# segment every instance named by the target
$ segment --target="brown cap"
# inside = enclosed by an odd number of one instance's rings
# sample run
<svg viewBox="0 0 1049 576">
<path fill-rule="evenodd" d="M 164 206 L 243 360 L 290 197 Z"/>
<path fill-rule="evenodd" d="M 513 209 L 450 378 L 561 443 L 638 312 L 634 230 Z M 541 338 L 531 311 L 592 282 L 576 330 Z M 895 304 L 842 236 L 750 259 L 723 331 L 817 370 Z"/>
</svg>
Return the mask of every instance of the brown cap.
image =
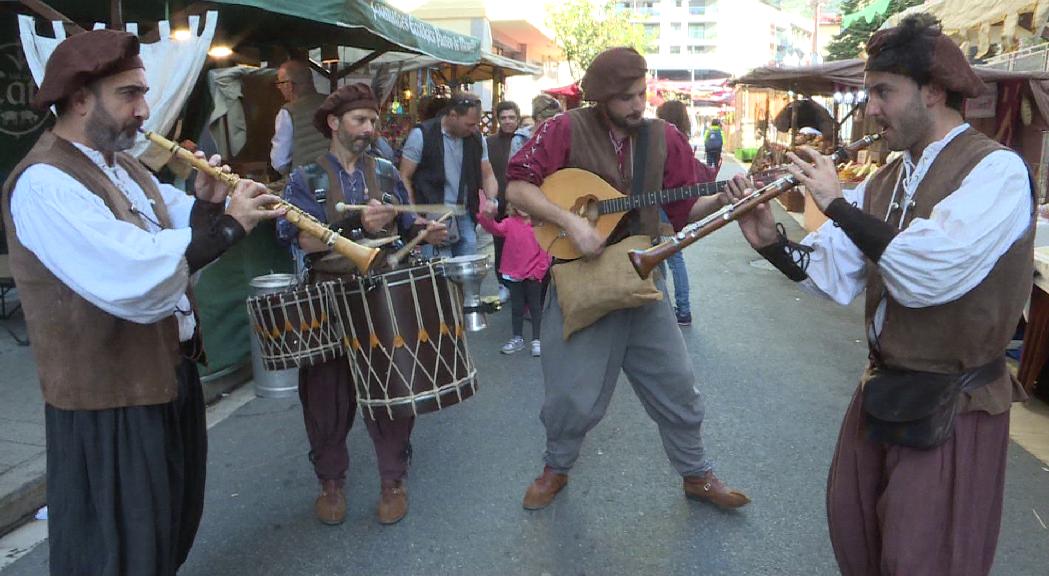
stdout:
<svg viewBox="0 0 1049 576">
<path fill-rule="evenodd" d="M 379 112 L 379 104 L 374 94 L 368 85 L 361 83 L 355 83 L 342 86 L 327 97 L 315 113 L 313 120 L 314 125 L 326 138 L 331 138 L 331 130 L 328 125 L 327 118 L 330 114 L 338 117 L 351 110 L 365 108 Z"/>
<path fill-rule="evenodd" d="M 948 92 L 957 92 L 968 98 L 978 97 L 986 91 L 985 86 L 970 65 L 962 51 L 947 35 L 943 34 L 938 25 L 925 28 L 917 28 L 924 21 L 916 18 L 913 22 L 905 20 L 899 26 L 878 31 L 871 36 L 867 44 L 866 50 L 868 54 L 867 69 L 871 69 L 871 64 L 883 50 L 904 50 L 911 51 L 917 48 L 915 42 L 920 34 L 931 45 L 931 49 L 928 81 L 942 85 Z"/>
<path fill-rule="evenodd" d="M 139 55 L 139 42 L 137 37 L 127 32 L 105 29 L 99 29 L 80 33 L 70 37 L 60 43 L 51 55 L 46 65 L 44 78 L 33 100 L 33 106 L 39 110 L 44 110 L 50 106 L 67 98 L 80 88 L 96 80 L 129 70 L 144 67 Z"/>
<path fill-rule="evenodd" d="M 633 83 L 639 79 L 644 78 L 647 72 L 647 64 L 644 57 L 631 47 L 617 47 L 608 49 L 600 54 L 592 61 L 580 83 L 585 100 L 596 102 L 604 102 L 616 95 L 627 91 Z"/>
</svg>

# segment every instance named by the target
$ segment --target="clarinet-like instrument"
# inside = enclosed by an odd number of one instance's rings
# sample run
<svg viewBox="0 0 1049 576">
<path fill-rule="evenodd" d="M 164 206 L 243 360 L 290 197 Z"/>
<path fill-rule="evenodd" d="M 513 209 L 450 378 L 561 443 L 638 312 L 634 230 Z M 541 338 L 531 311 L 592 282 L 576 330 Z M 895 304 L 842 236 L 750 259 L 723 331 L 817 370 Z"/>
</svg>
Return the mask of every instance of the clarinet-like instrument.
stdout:
<svg viewBox="0 0 1049 576">
<path fill-rule="evenodd" d="M 350 260 L 363 274 L 368 272 L 380 250 L 374 247 L 367 247 L 349 240 L 319 221 L 307 212 L 284 200 L 281 200 L 269 209 L 285 208 L 287 211 L 284 217 L 302 231 L 321 240 L 334 251 Z M 210 165 L 206 159 L 197 157 L 193 153 L 170 140 L 150 131 L 142 131 L 146 138 L 179 158 L 197 170 L 217 179 L 231 189 L 240 181 L 241 177 L 235 174 L 222 171 L 218 168 Z"/>
<path fill-rule="evenodd" d="M 669 239 L 648 249 L 630 251 L 629 257 L 633 266 L 641 278 L 647 278 L 653 269 L 661 262 L 702 238 L 738 219 L 759 205 L 768 202 L 798 185 L 797 179 L 790 173 L 754 191 L 735 202 L 724 207 L 702 219 L 685 227 Z M 847 161 L 851 154 L 867 147 L 882 138 L 882 134 L 871 134 L 835 151 L 830 157 L 835 164 Z"/>
</svg>

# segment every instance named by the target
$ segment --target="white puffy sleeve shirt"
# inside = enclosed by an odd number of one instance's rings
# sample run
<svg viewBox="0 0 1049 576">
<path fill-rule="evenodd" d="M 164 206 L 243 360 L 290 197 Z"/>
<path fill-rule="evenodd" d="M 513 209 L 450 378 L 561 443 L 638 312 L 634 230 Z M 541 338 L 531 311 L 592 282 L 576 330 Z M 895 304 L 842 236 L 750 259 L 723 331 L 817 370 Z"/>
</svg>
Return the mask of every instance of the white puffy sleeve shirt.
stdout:
<svg viewBox="0 0 1049 576">
<path fill-rule="evenodd" d="M 172 221 L 172 229 L 162 229 L 148 222 L 149 231 L 116 218 L 101 198 L 64 172 L 49 165 L 38 164 L 27 169 L 19 179 L 13 191 L 10 207 L 19 242 L 36 256 L 47 269 L 79 295 L 109 314 L 137 323 L 152 323 L 174 314 L 179 322 L 180 341 L 192 337 L 195 323 L 186 293 L 189 281 L 188 267 L 184 255 L 191 239 L 189 217 L 195 198 L 170 185 L 158 184 Z M 136 209 L 156 221 L 155 215 L 144 193 L 119 166 L 106 166 L 100 153 L 78 145 L 97 165 L 100 161 L 105 172 Z"/>
<path fill-rule="evenodd" d="M 929 218 L 916 218 L 889 243 L 878 263 L 888 293 L 903 306 L 913 308 L 941 305 L 960 298 L 983 281 L 1001 256 L 1023 235 L 1031 221 L 1032 199 L 1026 166 L 1017 154 L 1004 150 L 991 153 L 975 166 L 956 191 L 934 206 Z M 800 284 L 803 290 L 847 305 L 865 290 L 867 261 L 861 252 L 833 221 L 829 221 L 801 242 L 813 248 L 807 273 L 809 278 Z M 949 133 L 945 138 L 928 146 L 916 165 L 906 152 L 901 183 L 902 205 L 911 199 L 938 153 L 969 125 L 963 124 Z M 865 185 L 845 193 L 845 199 L 861 207 L 864 201 Z M 875 326 L 880 331 L 883 302 L 876 317 Z"/>
</svg>

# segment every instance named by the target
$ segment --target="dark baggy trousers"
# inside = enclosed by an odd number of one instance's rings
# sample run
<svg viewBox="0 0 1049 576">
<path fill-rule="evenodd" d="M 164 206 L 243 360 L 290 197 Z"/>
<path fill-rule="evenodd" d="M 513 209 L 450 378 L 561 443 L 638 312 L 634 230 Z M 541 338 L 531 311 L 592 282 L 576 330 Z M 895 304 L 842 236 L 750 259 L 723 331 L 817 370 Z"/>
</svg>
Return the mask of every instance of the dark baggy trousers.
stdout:
<svg viewBox="0 0 1049 576">
<path fill-rule="evenodd" d="M 943 445 L 926 451 L 872 442 L 866 438 L 863 429 L 862 395 L 858 389 L 844 418 L 828 481 L 827 507 L 830 537 L 843 576 L 919 576 L 923 575 L 984 576 L 991 571 L 1000 527 L 1008 444 L 1009 412 L 991 416 L 984 412 L 971 412 L 957 415 L 953 435 Z"/>
<path fill-rule="evenodd" d="M 307 434 L 310 444 L 310 459 L 320 480 L 344 481 L 349 465 L 349 455 L 346 441 L 357 411 L 357 398 L 350 366 L 345 358 L 337 358 L 314 366 L 301 368 L 299 372 L 299 391 Z M 386 419 L 377 413 L 378 420 L 366 415 L 362 416 L 375 449 L 381 479 L 387 481 L 402 480 L 407 472 L 411 454 L 410 437 L 415 421 L 414 417 L 392 420 Z"/>
<path fill-rule="evenodd" d="M 47 450 L 47 490 L 50 573 L 63 576 L 174 575 L 186 558 L 193 543 L 202 514 L 207 450 L 206 424 L 202 389 L 195 363 L 184 359 L 178 368 L 178 399 L 166 404 L 90 411 L 62 410 L 49 405 L 45 407 Z"/>
</svg>

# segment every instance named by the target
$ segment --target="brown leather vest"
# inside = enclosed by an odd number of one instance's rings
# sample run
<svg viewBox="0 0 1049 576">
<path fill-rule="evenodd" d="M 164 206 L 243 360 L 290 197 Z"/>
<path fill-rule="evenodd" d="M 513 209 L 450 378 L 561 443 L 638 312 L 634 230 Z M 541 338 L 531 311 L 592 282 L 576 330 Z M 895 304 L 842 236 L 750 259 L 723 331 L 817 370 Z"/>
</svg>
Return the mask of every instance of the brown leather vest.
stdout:
<svg viewBox="0 0 1049 576">
<path fill-rule="evenodd" d="M 878 337 L 878 352 L 884 364 L 897 368 L 940 373 L 957 373 L 974 369 L 1002 356 L 1011 339 L 1030 292 L 1031 264 L 1033 260 L 1034 212 L 1030 224 L 1025 233 L 999 260 L 981 283 L 957 300 L 940 305 L 921 308 L 908 308 L 896 302 L 886 290 L 879 268 L 868 261 L 868 271 L 865 313 L 869 333 L 883 294 L 886 299 L 884 322 Z M 971 128 L 957 136 L 942 150 L 919 185 L 902 227 L 906 228 L 916 218 L 929 219 L 934 206 L 953 193 L 976 165 L 990 153 L 1005 148 Z M 1012 401 L 1023 398 L 1023 391 L 1006 373 L 995 382 L 974 391 L 961 401 L 963 411 L 982 410 L 994 414 L 1004 412 Z M 901 157 L 876 173 L 865 188 L 864 211 L 881 219 L 885 218 L 903 162 Z M 895 209 L 887 221 L 895 226 L 899 223 L 902 209 Z M 902 182 L 896 201 L 902 203 Z"/>
<path fill-rule="evenodd" d="M 10 254 L 10 266 L 19 291 L 33 348 L 44 398 L 47 403 L 64 410 L 93 410 L 166 403 L 175 399 L 177 393 L 176 368 L 180 354 L 177 322 L 172 315 L 153 324 L 139 324 L 110 315 L 80 296 L 51 273 L 35 256 L 19 242 L 10 211 L 11 196 L 19 177 L 32 164 L 49 164 L 68 174 L 101 198 L 117 218 L 146 229 L 145 223 L 131 211 L 127 199 L 98 167 L 73 145 L 48 131 L 41 136 L 32 150 L 13 171 L 3 187 L 3 217 Z M 159 191 L 146 169 L 128 154 L 117 153 L 116 160 L 154 203 L 153 208 L 159 223 L 165 228 L 170 227 L 170 219 Z M 188 274 L 188 267 L 177 273 Z M 32 193 L 27 189 L 19 193 Z"/>
<path fill-rule="evenodd" d="M 597 175 L 624 194 L 631 195 L 632 171 L 632 153 L 627 153 L 622 174 L 620 174 L 617 157 L 609 133 L 609 129 L 597 107 L 585 107 L 568 111 L 571 121 L 571 147 L 567 167 L 584 169 Z M 642 192 L 654 192 L 662 189 L 666 155 L 665 122 L 657 119 L 646 120 L 649 134 L 645 173 Z M 656 239 L 659 235 L 659 207 L 645 207 L 631 212 L 617 230 L 626 234 L 613 233 L 612 239 L 621 239 L 626 235 L 644 234 Z M 636 150 L 636 135 L 630 138 L 630 151 Z"/>
</svg>

